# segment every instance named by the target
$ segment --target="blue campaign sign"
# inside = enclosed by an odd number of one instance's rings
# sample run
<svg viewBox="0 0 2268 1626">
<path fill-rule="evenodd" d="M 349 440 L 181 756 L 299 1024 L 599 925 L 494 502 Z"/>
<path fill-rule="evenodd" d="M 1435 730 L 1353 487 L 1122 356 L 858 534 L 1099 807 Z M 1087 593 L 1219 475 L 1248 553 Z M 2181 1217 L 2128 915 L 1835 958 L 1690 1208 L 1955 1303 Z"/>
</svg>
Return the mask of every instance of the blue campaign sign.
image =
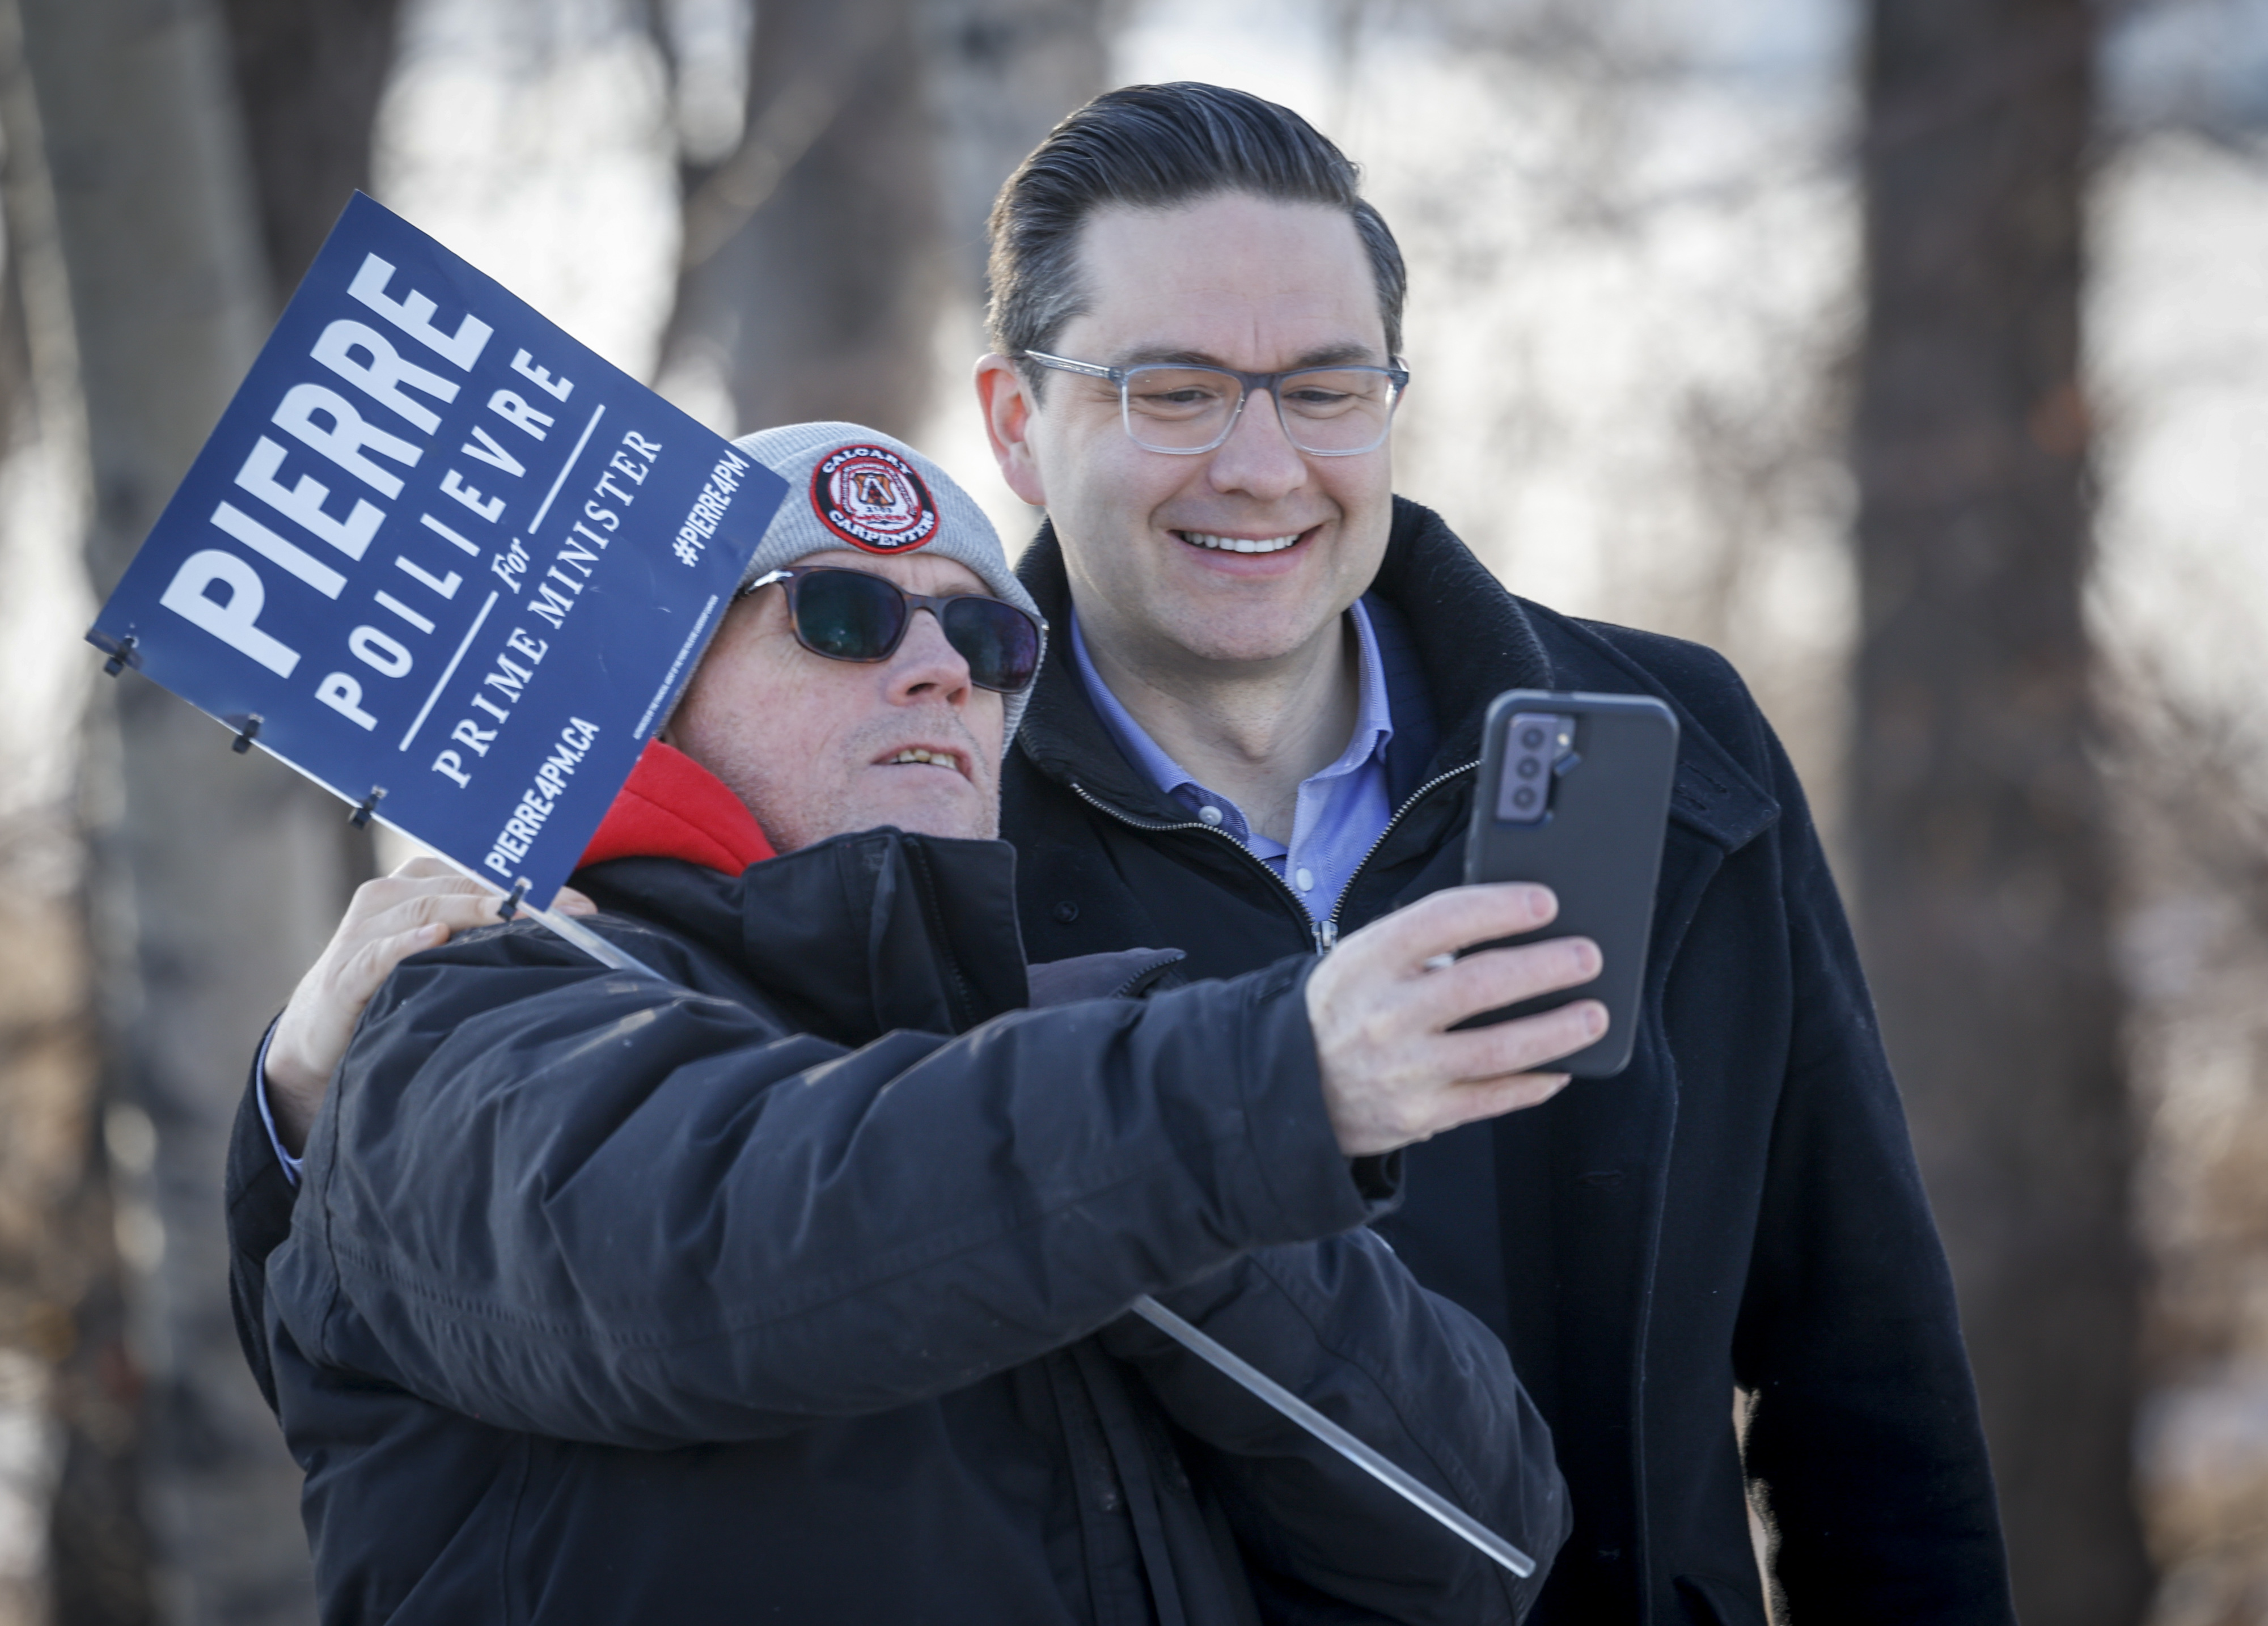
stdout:
<svg viewBox="0 0 2268 1626">
<path fill-rule="evenodd" d="M 785 489 L 779 478 L 573 339 L 501 286 L 369 198 L 355 196 L 213 433 L 90 632 L 88 639 L 356 804 L 508 889 L 522 879 L 540 904 L 563 881 L 706 644 Z"/>
</svg>

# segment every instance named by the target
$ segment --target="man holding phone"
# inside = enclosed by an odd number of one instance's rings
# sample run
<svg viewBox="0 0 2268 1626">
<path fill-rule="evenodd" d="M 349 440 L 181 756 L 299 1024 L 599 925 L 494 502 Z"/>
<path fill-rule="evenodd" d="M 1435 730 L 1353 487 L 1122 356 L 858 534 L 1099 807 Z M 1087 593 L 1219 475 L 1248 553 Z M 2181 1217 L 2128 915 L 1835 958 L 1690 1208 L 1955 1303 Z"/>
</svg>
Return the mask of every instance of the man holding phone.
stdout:
<svg viewBox="0 0 2268 1626">
<path fill-rule="evenodd" d="M 1401 1211 L 1376 1224 L 1420 1280 L 1494 1328 L 1550 1424 L 1576 1517 L 1534 1621 L 1761 1622 L 1766 1609 L 1746 1521 L 1753 1495 L 1773 1535 L 1772 1574 L 1795 1621 L 2007 1622 L 2014 1619 L 1989 1469 L 1947 1272 L 1839 902 L 1794 774 L 1734 673 L 1713 652 L 1662 636 L 1573 621 L 1508 594 L 1433 513 L 1392 494 L 1388 436 L 1399 395 L 1403 262 L 1344 156 L 1294 114 L 1232 90 L 1183 84 L 1115 91 L 1065 120 L 1010 180 L 993 215 L 991 342 L 976 379 L 994 448 L 1011 486 L 1049 516 L 1019 573 L 1057 633 L 1004 773 L 1002 833 L 1019 848 L 1019 913 L 1035 960 L 1155 944 L 1185 950 L 1190 975 L 1222 976 L 1331 947 L 1346 932 L 1460 880 L 1484 713 L 1506 689 L 1653 695 L 1675 714 L 1679 739 L 1633 1061 L 1617 1078 L 1579 1082 L 1543 1106 L 1410 1148 Z"/>
<path fill-rule="evenodd" d="M 1004 775 L 1004 833 L 1020 850 L 1020 910 L 1036 957 L 1153 942 L 1185 948 L 1192 975 L 1226 975 L 1307 951 L 1460 879 L 1484 716 L 1511 688 L 1653 695 L 1681 726 L 1634 1061 L 1616 1078 L 1577 1082 L 1544 1106 L 1411 1147 L 1402 1210 L 1376 1224 L 1418 1277 L 1495 1327 L 1551 1424 L 1577 1522 L 1534 1616 L 1535 1622 L 1763 1621 L 1743 1491 L 1755 1492 L 1775 1539 L 1774 1571 L 1792 1619 L 1837 1622 L 2013 1621 L 1995 1503 L 1950 1284 L 1839 902 L 1793 772 L 1737 677 L 1718 655 L 1667 637 L 1573 621 L 1507 594 L 1432 512 L 1392 495 L 1387 435 L 1399 393 L 1403 267 L 1386 224 L 1359 195 L 1354 166 L 1298 115 L 1238 92 L 1189 84 L 1115 91 L 1065 120 L 1009 181 L 992 216 L 991 343 L 976 380 L 1003 473 L 1049 519 L 1020 570 L 1070 654 L 1043 673 Z"/>
</svg>

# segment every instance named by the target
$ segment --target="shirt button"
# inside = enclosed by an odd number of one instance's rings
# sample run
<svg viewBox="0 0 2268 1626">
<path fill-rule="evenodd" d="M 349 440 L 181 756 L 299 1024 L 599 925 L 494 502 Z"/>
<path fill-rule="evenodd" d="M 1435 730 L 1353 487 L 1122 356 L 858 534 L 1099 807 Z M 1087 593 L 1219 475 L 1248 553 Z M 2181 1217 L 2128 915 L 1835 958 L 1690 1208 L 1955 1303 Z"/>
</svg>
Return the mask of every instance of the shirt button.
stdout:
<svg viewBox="0 0 2268 1626">
<path fill-rule="evenodd" d="M 1313 890 L 1314 879 L 1311 870 L 1302 867 L 1296 872 L 1295 879 L 1298 887 L 1302 892 Z"/>
<path fill-rule="evenodd" d="M 1210 827 L 1219 827 L 1225 818 L 1222 811 L 1218 806 L 1207 805 L 1200 808 L 1197 815 L 1201 821 Z"/>
</svg>

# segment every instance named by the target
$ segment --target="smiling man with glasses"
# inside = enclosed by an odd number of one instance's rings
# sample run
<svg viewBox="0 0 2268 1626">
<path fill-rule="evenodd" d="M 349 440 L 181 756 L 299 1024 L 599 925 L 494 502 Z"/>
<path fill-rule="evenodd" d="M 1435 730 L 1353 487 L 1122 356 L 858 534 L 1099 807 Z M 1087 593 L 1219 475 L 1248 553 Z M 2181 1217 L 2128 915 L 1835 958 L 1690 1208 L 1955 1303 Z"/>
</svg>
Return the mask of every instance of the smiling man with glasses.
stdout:
<svg viewBox="0 0 2268 1626">
<path fill-rule="evenodd" d="M 1734 673 L 1713 653 L 1664 637 L 1570 619 L 1506 592 L 1434 513 L 1393 493 L 1389 427 L 1403 393 L 1403 261 L 1346 158 L 1295 114 L 1238 92 L 1189 83 L 1113 91 L 1066 119 L 1006 183 L 992 214 L 990 341 L 976 380 L 1002 472 L 1049 520 L 1019 569 L 1069 656 L 1043 673 L 1005 770 L 1003 833 L 1019 848 L 1021 916 L 1037 953 L 1051 955 L 1150 942 L 1185 948 L 1195 975 L 1228 975 L 1302 950 L 1336 956 L 1348 933 L 1457 883 L 1484 709 L 1508 688 L 1653 694 L 1677 710 L 1682 741 L 1635 1061 L 1618 1078 L 1578 1083 L 1535 1110 L 1445 1133 L 1409 1150 L 1403 1207 L 1373 1223 L 1419 1277 L 1494 1327 L 1550 1420 L 1577 1521 L 1534 1619 L 1555 1622 L 1762 1622 L 1766 1609 L 1746 1519 L 1754 1495 L 1773 1534 L 1772 1571 L 1795 1622 L 2004 1623 L 2013 1619 L 1992 1483 L 1948 1276 L 1834 887 L 1793 771 Z"/>
</svg>

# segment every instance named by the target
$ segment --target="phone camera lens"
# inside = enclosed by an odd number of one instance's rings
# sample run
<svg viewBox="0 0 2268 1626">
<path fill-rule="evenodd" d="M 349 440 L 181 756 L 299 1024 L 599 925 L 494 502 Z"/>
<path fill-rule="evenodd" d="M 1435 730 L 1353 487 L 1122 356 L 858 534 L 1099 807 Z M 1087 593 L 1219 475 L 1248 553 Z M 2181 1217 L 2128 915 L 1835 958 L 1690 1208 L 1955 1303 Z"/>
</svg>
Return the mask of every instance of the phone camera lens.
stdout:
<svg viewBox="0 0 2268 1626">
<path fill-rule="evenodd" d="M 1549 714 L 1522 712 L 1504 720 L 1491 752 L 1500 755 L 1500 766 L 1491 770 L 1496 776 L 1493 806 L 1496 819 L 1502 824 L 1533 828 L 1549 819 L 1557 761 L 1553 744 L 1565 730 L 1567 719 Z"/>
</svg>

